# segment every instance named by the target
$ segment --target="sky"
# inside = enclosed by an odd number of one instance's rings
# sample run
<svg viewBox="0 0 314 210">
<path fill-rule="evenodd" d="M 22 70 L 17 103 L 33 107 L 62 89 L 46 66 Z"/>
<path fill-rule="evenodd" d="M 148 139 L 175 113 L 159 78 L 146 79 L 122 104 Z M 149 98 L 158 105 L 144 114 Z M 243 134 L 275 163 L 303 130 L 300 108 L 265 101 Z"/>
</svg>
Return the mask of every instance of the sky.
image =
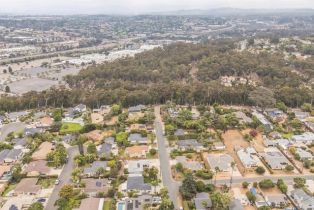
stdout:
<svg viewBox="0 0 314 210">
<path fill-rule="evenodd" d="M 180 10 L 203 9 L 209 9 L 225 7 L 240 8 L 248 9 L 251 8 L 270 9 L 291 8 L 310 8 L 314 9 L 314 0 L 0 0 L 0 13 L 23 14 L 138 14 L 154 12 L 162 12 Z"/>
</svg>

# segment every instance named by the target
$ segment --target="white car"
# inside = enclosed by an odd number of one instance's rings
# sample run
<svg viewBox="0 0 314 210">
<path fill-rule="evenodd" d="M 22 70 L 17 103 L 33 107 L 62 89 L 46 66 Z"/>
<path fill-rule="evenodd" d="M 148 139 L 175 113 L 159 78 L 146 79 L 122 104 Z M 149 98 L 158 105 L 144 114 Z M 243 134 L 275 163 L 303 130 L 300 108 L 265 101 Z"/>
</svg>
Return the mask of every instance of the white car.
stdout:
<svg viewBox="0 0 314 210">
<path fill-rule="evenodd" d="M 55 180 L 55 185 L 58 185 L 60 182 L 60 180 L 58 179 Z"/>
</svg>

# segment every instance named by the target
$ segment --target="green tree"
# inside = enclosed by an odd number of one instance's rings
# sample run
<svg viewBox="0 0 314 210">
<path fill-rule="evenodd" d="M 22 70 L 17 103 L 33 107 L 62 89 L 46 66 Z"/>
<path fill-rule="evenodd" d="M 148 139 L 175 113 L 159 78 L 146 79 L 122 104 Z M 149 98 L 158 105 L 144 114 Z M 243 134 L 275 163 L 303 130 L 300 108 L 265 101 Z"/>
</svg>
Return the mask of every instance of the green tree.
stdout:
<svg viewBox="0 0 314 210">
<path fill-rule="evenodd" d="M 230 198 L 229 194 L 227 193 L 216 192 L 214 193 L 210 196 L 212 201 L 212 208 L 216 210 L 227 210 L 231 199 Z"/>
<path fill-rule="evenodd" d="M 253 91 L 249 93 L 249 100 L 252 101 L 253 104 L 262 108 L 263 109 L 267 107 L 272 107 L 275 105 L 276 101 L 274 97 L 274 94 L 272 90 L 264 87 L 258 87 Z"/>
<path fill-rule="evenodd" d="M 260 182 L 259 183 L 259 187 L 263 189 L 267 189 L 272 188 L 275 186 L 273 182 L 269 179 L 265 179 Z"/>
<path fill-rule="evenodd" d="M 256 173 L 260 174 L 264 174 L 265 172 L 265 171 L 264 167 L 260 166 L 258 166 L 255 171 L 256 171 Z"/>
<path fill-rule="evenodd" d="M 87 153 L 92 154 L 97 154 L 97 152 L 96 145 L 93 143 L 89 143 L 87 149 Z"/>
<path fill-rule="evenodd" d="M 129 144 L 128 139 L 128 133 L 124 132 L 120 132 L 116 134 L 116 140 L 118 145 L 121 146 L 127 146 Z"/>
<path fill-rule="evenodd" d="M 59 194 L 60 198 L 63 198 L 68 200 L 74 196 L 74 190 L 72 185 L 67 184 L 63 186 L 62 187 L 60 190 Z"/>
<path fill-rule="evenodd" d="M 277 184 L 278 187 L 282 193 L 286 194 L 287 192 L 288 187 L 284 182 L 282 179 L 278 179 Z"/>
<path fill-rule="evenodd" d="M 292 180 L 294 180 L 294 187 L 297 188 L 302 188 L 305 186 L 306 180 L 304 178 L 298 177 L 296 177 Z"/>
<path fill-rule="evenodd" d="M 291 165 L 287 165 L 285 168 L 286 171 L 290 172 L 294 170 L 294 167 Z"/>
<path fill-rule="evenodd" d="M 253 194 L 251 191 L 247 191 L 246 194 L 246 195 L 248 199 L 251 203 L 255 203 L 256 199 L 256 196 L 254 195 Z"/>
<path fill-rule="evenodd" d="M 122 107 L 120 105 L 116 104 L 114 104 L 113 106 L 112 104 L 111 111 L 110 110 L 111 114 L 115 116 L 120 114 L 121 112 L 122 114 Z"/>
<path fill-rule="evenodd" d="M 181 194 L 184 199 L 191 199 L 196 195 L 197 191 L 197 185 L 192 174 L 187 174 L 180 187 L 179 190 Z"/>
<path fill-rule="evenodd" d="M 5 87 L 5 92 L 8 93 L 12 92 L 11 91 L 10 87 L 8 86 Z"/>
<path fill-rule="evenodd" d="M 29 206 L 28 210 L 43 210 L 44 208 L 43 204 L 39 202 L 34 202 L 36 203 L 32 203 L 30 207 Z"/>
</svg>

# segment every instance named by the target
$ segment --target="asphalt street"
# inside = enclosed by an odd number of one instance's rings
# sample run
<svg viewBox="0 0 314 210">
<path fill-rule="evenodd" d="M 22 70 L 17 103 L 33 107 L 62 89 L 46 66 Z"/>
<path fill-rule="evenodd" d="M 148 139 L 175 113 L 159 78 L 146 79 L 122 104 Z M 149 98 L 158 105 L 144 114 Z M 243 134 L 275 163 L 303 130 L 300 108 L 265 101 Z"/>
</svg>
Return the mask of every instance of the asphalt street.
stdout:
<svg viewBox="0 0 314 210">
<path fill-rule="evenodd" d="M 56 201 L 59 197 L 59 192 L 63 185 L 72 183 L 71 182 L 71 174 L 73 170 L 75 167 L 74 157 L 79 154 L 79 151 L 77 146 L 72 146 L 67 149 L 68 155 L 69 156 L 68 161 L 64 166 L 61 173 L 59 177 L 60 183 L 54 187 L 53 191 L 50 197 L 45 208 L 47 210 L 54 210 L 58 209 L 54 205 Z"/>
<path fill-rule="evenodd" d="M 174 204 L 175 209 L 179 209 L 181 205 L 179 199 L 178 200 L 179 194 L 179 187 L 178 183 L 174 180 L 172 179 L 170 161 L 169 153 L 167 151 L 166 140 L 163 134 L 163 130 L 162 123 L 160 115 L 160 107 L 156 105 L 155 110 L 155 117 L 156 115 L 155 124 L 155 129 L 157 141 L 159 155 L 160 163 L 160 168 L 162 179 L 163 184 L 168 190 L 170 199 Z"/>
</svg>

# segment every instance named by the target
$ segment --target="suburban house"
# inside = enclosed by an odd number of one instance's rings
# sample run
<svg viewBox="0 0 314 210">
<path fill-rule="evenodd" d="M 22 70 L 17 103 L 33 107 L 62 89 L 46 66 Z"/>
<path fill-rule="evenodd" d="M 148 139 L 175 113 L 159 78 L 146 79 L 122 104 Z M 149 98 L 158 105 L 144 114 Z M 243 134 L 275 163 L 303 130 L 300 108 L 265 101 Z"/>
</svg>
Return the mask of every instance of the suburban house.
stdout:
<svg viewBox="0 0 314 210">
<path fill-rule="evenodd" d="M 242 148 L 237 151 L 237 154 L 240 160 L 245 168 L 250 168 L 257 167 L 257 165 L 258 161 L 252 156 L 257 154 L 254 148 L 250 147 L 247 148 Z"/>
<path fill-rule="evenodd" d="M 154 197 L 148 194 L 144 194 L 133 198 L 124 198 L 121 200 L 117 202 L 117 209 L 122 209 L 122 210 L 126 209 L 135 210 L 142 210 L 144 209 L 146 204 L 150 205 L 153 204 L 158 204 L 161 202 L 161 198 L 156 196 Z"/>
<path fill-rule="evenodd" d="M 195 139 L 187 139 L 185 140 L 179 140 L 176 142 L 177 144 L 178 149 L 182 151 L 191 150 L 189 149 L 199 152 L 204 149 L 203 145 L 200 143 Z"/>
<path fill-rule="evenodd" d="M 22 150 L 20 149 L 16 149 L 8 150 L 10 149 L 5 149 L 0 152 L 0 164 L 11 164 L 17 162 L 22 158 L 23 154 Z"/>
<path fill-rule="evenodd" d="M 127 147 L 125 150 L 125 154 L 131 158 L 144 158 L 146 157 L 146 153 L 150 152 L 149 151 L 149 147 L 146 145 L 134 145 L 136 146 Z"/>
<path fill-rule="evenodd" d="M 45 117 L 40 118 L 37 124 L 36 125 L 37 128 L 48 128 L 52 126 L 54 122 L 54 119 L 49 116 L 45 116 Z"/>
<path fill-rule="evenodd" d="M 85 134 L 85 135 L 88 139 L 93 141 L 98 142 L 102 141 L 105 136 L 104 132 L 100 130 L 92 130 L 94 131 L 90 131 L 90 132 Z"/>
<path fill-rule="evenodd" d="M 307 118 L 310 117 L 310 113 L 309 112 L 297 111 L 292 112 L 294 113 L 296 118 L 301 121 L 303 121 Z"/>
<path fill-rule="evenodd" d="M 146 109 L 146 106 L 144 105 L 136 105 L 138 106 L 133 106 L 128 108 L 128 112 L 131 113 L 140 112 Z"/>
<path fill-rule="evenodd" d="M 301 210 L 310 210 L 314 209 L 314 196 L 312 196 L 308 194 L 302 189 L 300 188 L 301 189 L 296 189 L 290 192 L 290 195 L 291 197 Z"/>
<path fill-rule="evenodd" d="M 234 199 L 230 202 L 229 206 L 229 210 L 243 210 L 244 209 L 241 203 L 238 199 Z"/>
<path fill-rule="evenodd" d="M 292 136 L 292 138 L 291 139 L 296 142 L 298 143 L 299 142 L 306 144 L 310 144 L 314 142 L 314 133 L 310 132 L 306 132 L 300 135 L 296 135 Z"/>
<path fill-rule="evenodd" d="M 244 124 L 249 124 L 253 122 L 254 121 L 250 118 L 244 113 L 240 111 L 236 111 L 238 112 L 235 112 L 235 115 L 237 119 L 239 119 L 240 122 Z"/>
<path fill-rule="evenodd" d="M 75 106 L 73 110 L 75 114 L 77 113 L 81 113 L 86 112 L 87 108 L 87 106 L 83 104 L 78 104 L 80 105 Z"/>
<path fill-rule="evenodd" d="M 289 146 L 293 144 L 292 143 L 290 140 L 286 139 L 281 139 L 283 138 L 271 140 L 269 139 L 265 136 L 263 136 L 263 142 L 264 146 L 269 147 L 274 147 L 278 146 L 282 148 L 283 149 L 288 149 Z"/>
<path fill-rule="evenodd" d="M 142 175 L 140 174 L 130 174 L 128 177 L 126 182 L 121 185 L 121 191 L 126 193 L 132 191 L 136 192 L 141 195 L 142 194 L 146 194 L 146 193 L 150 194 L 152 190 L 152 186 L 149 184 L 144 183 L 144 179 Z"/>
<path fill-rule="evenodd" d="M 13 139 L 11 140 L 11 144 L 12 144 L 14 149 L 20 149 L 25 153 L 29 151 L 27 148 L 26 150 L 27 142 L 26 138 L 15 138 L 17 139 Z"/>
<path fill-rule="evenodd" d="M 125 167 L 128 169 L 128 173 L 131 174 L 142 174 L 145 168 L 150 168 L 151 164 L 151 161 L 147 159 L 142 159 L 140 160 L 132 160 L 128 161 Z"/>
<path fill-rule="evenodd" d="M 204 168 L 202 164 L 199 161 L 189 160 L 184 156 L 177 156 L 176 159 L 177 163 L 181 163 L 183 167 L 190 170 L 195 172 Z"/>
<path fill-rule="evenodd" d="M 86 184 L 85 185 L 85 187 L 81 190 L 85 193 L 91 197 L 96 197 L 98 193 L 107 193 L 109 188 L 110 188 L 109 180 L 107 179 L 97 179 L 89 178 L 87 179 L 82 179 L 82 183 Z"/>
<path fill-rule="evenodd" d="M 41 128 L 33 127 L 31 126 L 29 126 L 25 128 L 24 131 L 25 136 L 34 136 L 35 134 L 39 134 L 44 132 L 45 131 Z"/>
<path fill-rule="evenodd" d="M 12 173 L 11 172 L 12 166 L 10 165 L 0 165 L 0 183 L 4 182 L 4 183 L 8 182 L 11 178 Z"/>
<path fill-rule="evenodd" d="M 171 118 L 176 118 L 177 117 L 179 113 L 178 110 L 177 110 L 174 108 L 168 108 L 168 110 L 167 110 L 169 115 L 170 115 Z"/>
<path fill-rule="evenodd" d="M 103 143 L 105 144 L 100 144 L 102 145 L 98 146 L 97 150 L 98 156 L 103 157 L 110 157 L 112 149 L 113 149 L 113 145 L 108 143 Z"/>
<path fill-rule="evenodd" d="M 174 133 L 174 135 L 178 137 L 182 137 L 185 136 L 185 131 L 182 129 L 177 129 Z"/>
<path fill-rule="evenodd" d="M 35 160 L 37 161 L 33 161 L 23 166 L 23 172 L 27 173 L 27 176 L 47 175 L 48 175 L 51 170 L 47 165 L 47 161 L 43 160 Z"/>
<path fill-rule="evenodd" d="M 11 112 L 7 114 L 7 118 L 12 122 L 16 122 L 19 121 L 19 118 L 27 116 L 29 113 L 28 111 L 22 111 L 20 112 Z"/>
<path fill-rule="evenodd" d="M 234 160 L 233 159 L 230 155 L 226 154 L 208 154 L 207 159 L 207 161 L 211 170 L 215 171 L 216 168 L 220 170 L 219 171 L 227 172 L 231 170 L 231 164 Z"/>
<path fill-rule="evenodd" d="M 268 121 L 264 115 L 256 111 L 254 111 L 253 110 L 252 115 L 256 117 L 259 121 L 265 128 L 265 129 L 269 130 L 273 130 L 273 126 L 271 122 Z"/>
<path fill-rule="evenodd" d="M 274 121 L 282 121 L 286 116 L 286 115 L 283 111 L 276 108 L 272 108 L 270 109 L 266 109 L 265 112 L 268 117 L 269 117 Z"/>
<path fill-rule="evenodd" d="M 14 190 L 14 195 L 37 195 L 41 189 L 41 187 L 42 186 L 38 185 L 37 186 L 38 178 L 24 178 L 17 184 Z"/>
<path fill-rule="evenodd" d="M 47 155 L 51 152 L 54 148 L 53 144 L 51 142 L 47 142 L 48 141 L 41 143 L 41 144 L 37 150 L 33 153 L 32 158 L 34 160 L 46 160 Z"/>
<path fill-rule="evenodd" d="M 306 160 L 311 160 L 313 159 L 313 155 L 308 151 L 304 150 L 301 148 L 296 148 L 296 154 L 297 154 L 299 155 L 301 160 L 303 161 Z"/>
<path fill-rule="evenodd" d="M 212 149 L 215 150 L 225 150 L 226 147 L 225 146 L 223 142 L 219 141 L 220 142 L 214 142 L 212 146 Z"/>
<path fill-rule="evenodd" d="M 271 207 L 272 206 L 274 208 L 281 208 L 286 206 L 289 205 L 289 202 L 287 198 L 284 194 L 267 194 L 266 196 L 265 194 L 265 199 L 267 200 Z"/>
<path fill-rule="evenodd" d="M 314 122 L 304 122 L 305 127 L 312 132 L 314 132 Z"/>
<path fill-rule="evenodd" d="M 98 210 L 103 209 L 104 202 L 104 198 L 100 198 L 88 197 L 90 198 L 86 198 L 82 200 L 79 208 L 72 209 L 75 210 Z"/>
<path fill-rule="evenodd" d="M 269 137 L 273 139 L 278 139 L 282 138 L 282 136 L 279 132 L 275 131 L 269 133 Z"/>
<path fill-rule="evenodd" d="M 273 151 L 274 152 L 270 152 L 262 153 L 261 155 L 264 159 L 271 169 L 280 170 L 284 169 L 286 166 L 290 164 L 290 162 L 288 160 L 281 152 Z"/>
<path fill-rule="evenodd" d="M 115 144 L 115 138 L 113 137 L 106 137 L 104 140 L 105 143 L 111 144 Z"/>
<path fill-rule="evenodd" d="M 71 134 L 67 134 L 63 136 L 62 137 L 62 141 L 64 141 L 64 142 L 69 144 L 70 143 L 74 140 L 76 139 L 76 135 Z"/>
<path fill-rule="evenodd" d="M 99 168 L 103 168 L 105 170 L 110 170 L 107 167 L 107 161 L 94 161 L 91 166 L 84 169 L 84 173 L 83 171 L 84 176 L 90 177 L 97 176 L 97 175 Z"/>
<path fill-rule="evenodd" d="M 197 193 L 195 199 L 194 197 L 194 202 L 196 210 L 206 210 L 211 209 L 212 205 L 212 202 L 210 198 L 208 193 L 202 192 L 204 193 Z"/>
<path fill-rule="evenodd" d="M 128 138 L 128 140 L 130 143 L 131 144 L 148 144 L 148 138 L 144 136 L 143 136 L 139 133 L 131 133 Z"/>
<path fill-rule="evenodd" d="M 255 204 L 257 208 L 259 208 L 263 206 L 269 206 L 270 204 L 269 202 L 264 199 L 262 195 L 258 194 L 254 195 L 256 196 L 256 199 Z"/>
<path fill-rule="evenodd" d="M 131 124 L 127 130 L 127 131 L 138 130 L 144 130 L 144 132 L 147 128 L 145 124 Z"/>
</svg>

